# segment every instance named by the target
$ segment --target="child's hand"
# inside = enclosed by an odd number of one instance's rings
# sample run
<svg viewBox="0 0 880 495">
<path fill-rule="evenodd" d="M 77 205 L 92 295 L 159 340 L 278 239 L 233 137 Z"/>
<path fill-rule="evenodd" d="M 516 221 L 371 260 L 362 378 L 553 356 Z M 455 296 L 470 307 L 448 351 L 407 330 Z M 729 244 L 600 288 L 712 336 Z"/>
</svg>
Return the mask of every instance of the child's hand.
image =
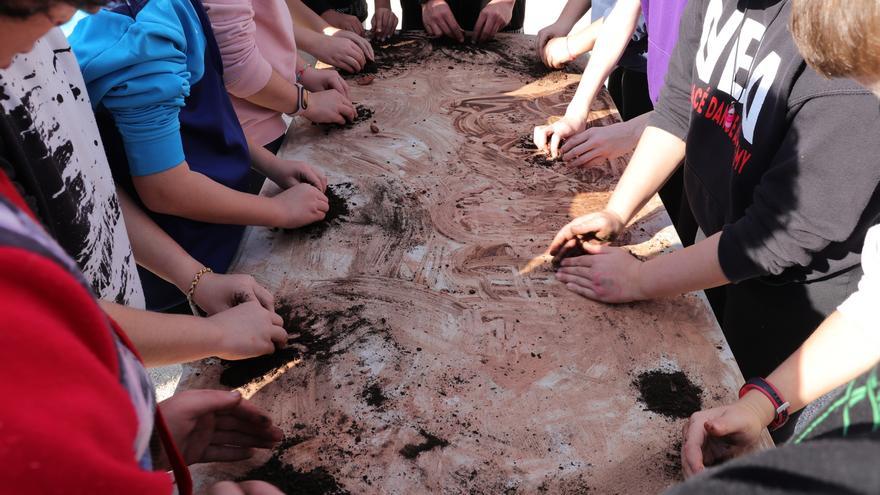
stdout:
<svg viewBox="0 0 880 495">
<path fill-rule="evenodd" d="M 282 188 L 287 189 L 302 183 L 310 184 L 322 192 L 326 190 L 327 182 L 327 178 L 321 170 L 304 162 L 295 160 L 287 160 L 276 158 L 271 171 L 268 171 L 269 178 Z"/>
<path fill-rule="evenodd" d="M 568 289 L 586 298 L 607 303 L 620 303 L 636 301 L 645 299 L 641 286 L 640 269 L 642 262 L 625 249 L 583 242 L 583 248 L 587 255 L 563 259 L 556 275 L 557 279 L 565 284 Z"/>
<path fill-rule="evenodd" d="M 308 108 L 302 112 L 302 115 L 310 121 L 317 123 L 336 123 L 344 126 L 347 122 L 355 119 L 357 114 L 355 107 L 343 94 L 335 90 L 325 90 L 311 93 Z"/>
<path fill-rule="evenodd" d="M 550 152 L 551 157 L 555 159 L 559 154 L 559 148 L 562 141 L 582 131 L 586 128 L 586 122 L 581 119 L 565 116 L 553 124 L 535 127 L 534 132 L 534 143 L 538 149 Z"/>
<path fill-rule="evenodd" d="M 334 27 L 341 29 L 350 31 L 359 35 L 359 36 L 363 36 L 365 32 L 363 25 L 357 17 L 350 15 L 341 13 L 331 8 L 325 11 L 321 16 L 327 23 Z"/>
<path fill-rule="evenodd" d="M 578 236 L 592 237 L 602 242 L 609 242 L 615 239 L 623 230 L 625 222 L 620 215 L 610 211 L 603 211 L 585 215 L 577 218 L 563 227 L 557 234 L 551 243 L 548 253 L 554 256 L 561 251 L 571 248 L 579 241 Z"/>
<path fill-rule="evenodd" d="M 161 403 L 159 407 L 166 421 L 170 433 L 187 464 L 234 461 L 252 458 L 255 448 L 270 449 L 283 438 L 283 432 L 273 424 L 268 416 L 246 400 L 236 391 L 204 390 L 192 390 L 178 393 Z"/>
<path fill-rule="evenodd" d="M 545 47 L 552 39 L 565 37 L 570 31 L 557 22 L 545 27 L 538 32 L 536 39 L 536 50 L 538 55 L 546 66 L 552 67 L 547 61 Z"/>
<path fill-rule="evenodd" d="M 514 6 L 514 0 L 491 0 L 482 10 L 475 24 L 472 39 L 474 42 L 479 43 L 492 39 L 498 32 L 510 23 Z"/>
<path fill-rule="evenodd" d="M 344 38 L 352 41 L 358 46 L 365 57 L 370 60 L 375 60 L 375 55 L 371 43 L 364 37 L 347 30 L 337 30 L 337 31 L 329 35 L 335 38 Z"/>
<path fill-rule="evenodd" d="M 398 22 L 398 18 L 390 8 L 380 7 L 376 9 L 371 22 L 374 40 L 384 41 L 394 35 Z"/>
<path fill-rule="evenodd" d="M 329 203 L 327 198 L 321 191 L 310 184 L 300 183 L 272 197 L 272 201 L 277 205 L 279 222 L 274 226 L 285 228 L 298 228 L 324 219 L 329 208 Z"/>
<path fill-rule="evenodd" d="M 355 73 L 360 71 L 366 63 L 367 58 L 361 46 L 353 40 L 344 35 L 344 32 L 356 37 L 354 34 L 343 30 L 339 30 L 334 35 L 323 38 L 321 43 L 313 49 L 312 53 L 317 59 L 330 65 L 344 70 L 351 73 Z"/>
<path fill-rule="evenodd" d="M 422 18 L 425 29 L 428 34 L 435 37 L 445 36 L 454 39 L 460 43 L 464 43 L 464 32 L 458 23 L 451 9 L 445 0 L 430 0 L 422 4 Z"/>
<path fill-rule="evenodd" d="M 268 310 L 274 311 L 274 298 L 271 293 L 259 284 L 252 276 L 243 274 L 222 274 L 210 272 L 203 274 L 193 296 L 194 302 L 209 316 L 231 308 L 245 302 L 256 301 L 263 307 Z"/>
<path fill-rule="evenodd" d="M 682 467 L 686 478 L 701 473 L 706 466 L 711 466 L 732 458 L 757 449 L 761 435 L 767 425 L 771 423 L 775 415 L 775 411 L 770 401 L 759 392 L 751 391 L 732 404 L 694 413 L 683 428 L 683 441 L 681 455 Z"/>
<path fill-rule="evenodd" d="M 574 58 L 569 48 L 568 38 L 564 36 L 550 39 L 543 47 L 541 53 L 542 60 L 547 67 L 555 69 L 560 69 L 566 64 L 574 60 Z"/>
<path fill-rule="evenodd" d="M 302 73 L 302 84 L 308 90 L 313 92 L 327 90 L 335 90 L 344 95 L 346 99 L 350 99 L 349 86 L 336 70 L 328 69 L 317 69 L 309 67 Z"/>
<path fill-rule="evenodd" d="M 214 484 L 208 491 L 208 495 L 285 495 L 278 488 L 268 483 L 261 481 L 247 481 L 239 482 L 225 481 Z"/>
<path fill-rule="evenodd" d="M 277 346 L 285 346 L 287 341 L 287 333 L 282 327 L 283 319 L 272 310 L 268 310 L 255 301 L 249 301 L 210 316 L 206 319 L 219 329 L 218 351 L 215 356 L 229 360 L 239 360 L 273 353 Z"/>
<path fill-rule="evenodd" d="M 640 135 L 632 131 L 627 122 L 620 122 L 606 126 L 589 128 L 568 138 L 561 148 L 563 158 L 568 165 L 573 167 L 588 166 L 594 163 L 615 159 L 633 151 L 638 143 Z"/>
</svg>

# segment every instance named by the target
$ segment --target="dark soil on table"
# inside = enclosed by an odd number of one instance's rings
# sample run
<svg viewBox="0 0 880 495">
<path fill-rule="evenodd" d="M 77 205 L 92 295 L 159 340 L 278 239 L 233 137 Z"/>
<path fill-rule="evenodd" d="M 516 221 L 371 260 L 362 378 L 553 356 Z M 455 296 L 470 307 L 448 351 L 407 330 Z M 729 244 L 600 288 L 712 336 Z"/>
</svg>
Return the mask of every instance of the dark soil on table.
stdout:
<svg viewBox="0 0 880 495">
<path fill-rule="evenodd" d="M 323 128 L 325 135 L 329 135 L 334 129 L 351 129 L 361 123 L 371 120 L 374 114 L 374 111 L 368 107 L 360 104 L 356 104 L 355 107 L 357 114 L 354 120 L 350 121 L 343 125 L 341 124 L 314 124 L 319 125 Z"/>
<path fill-rule="evenodd" d="M 347 348 L 343 341 L 347 342 L 358 341 L 372 334 L 379 334 L 387 341 L 391 342 L 390 330 L 383 318 L 378 321 L 373 321 L 363 316 L 365 306 L 361 304 L 342 309 L 317 312 L 306 306 L 295 306 L 287 299 L 280 299 L 276 305 L 276 312 L 283 318 L 283 326 L 288 334 L 287 346 L 269 355 L 237 361 L 221 361 L 224 368 L 220 377 L 220 383 L 226 387 L 237 388 L 258 380 L 270 373 L 298 359 L 314 362 L 318 366 L 326 364 L 331 357 L 346 352 Z"/>
<path fill-rule="evenodd" d="M 524 135 L 520 137 L 515 146 L 517 148 L 528 152 L 531 154 L 524 160 L 531 165 L 549 168 L 563 163 L 561 157 L 553 159 L 546 153 L 538 149 L 538 148 L 534 143 L 533 135 Z"/>
<path fill-rule="evenodd" d="M 422 453 L 438 448 L 443 448 L 449 445 L 448 441 L 440 438 L 422 429 L 418 431 L 422 437 L 424 437 L 425 441 L 418 444 L 407 444 L 398 452 L 404 457 L 408 459 L 415 459 Z"/>
<path fill-rule="evenodd" d="M 681 371 L 654 370 L 641 373 L 632 383 L 640 392 L 640 401 L 644 403 L 648 410 L 670 418 L 683 419 L 698 411 L 702 408 L 702 389 L 696 385 Z"/>
<path fill-rule="evenodd" d="M 681 455 L 682 441 L 678 440 L 666 453 L 666 461 L 664 465 L 664 471 L 669 478 L 679 481 L 683 480 L 683 476 L 681 462 Z"/>
<path fill-rule="evenodd" d="M 381 408 L 388 399 L 385 395 L 380 385 L 376 383 L 373 383 L 364 388 L 361 394 L 361 398 L 370 406 L 376 408 Z"/>
<path fill-rule="evenodd" d="M 256 480 L 271 483 L 287 495 L 346 495 L 350 493 L 339 485 L 335 478 L 324 467 L 318 467 L 308 471 L 301 471 L 279 459 L 284 450 L 279 450 L 263 465 L 251 470 L 237 481 Z"/>
<path fill-rule="evenodd" d="M 329 204 L 329 209 L 324 219 L 320 221 L 299 229 L 305 234 L 314 239 L 321 237 L 330 227 L 337 225 L 348 219 L 351 212 L 348 202 L 344 196 L 340 193 L 344 190 L 352 190 L 352 183 L 340 183 L 342 184 L 329 185 L 325 191 Z"/>
</svg>

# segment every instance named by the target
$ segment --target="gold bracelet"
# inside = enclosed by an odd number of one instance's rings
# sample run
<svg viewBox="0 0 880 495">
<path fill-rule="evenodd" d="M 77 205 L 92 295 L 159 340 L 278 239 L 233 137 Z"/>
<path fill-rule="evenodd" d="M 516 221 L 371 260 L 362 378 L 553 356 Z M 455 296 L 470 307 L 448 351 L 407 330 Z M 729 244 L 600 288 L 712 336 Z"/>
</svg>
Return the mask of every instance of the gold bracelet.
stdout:
<svg viewBox="0 0 880 495">
<path fill-rule="evenodd" d="M 194 276 L 189 289 L 186 294 L 186 297 L 191 309 L 192 313 L 196 316 L 200 316 L 200 312 L 198 307 L 194 301 L 194 293 L 203 275 L 207 273 L 213 273 L 212 269 L 208 267 L 202 267 Z"/>
</svg>

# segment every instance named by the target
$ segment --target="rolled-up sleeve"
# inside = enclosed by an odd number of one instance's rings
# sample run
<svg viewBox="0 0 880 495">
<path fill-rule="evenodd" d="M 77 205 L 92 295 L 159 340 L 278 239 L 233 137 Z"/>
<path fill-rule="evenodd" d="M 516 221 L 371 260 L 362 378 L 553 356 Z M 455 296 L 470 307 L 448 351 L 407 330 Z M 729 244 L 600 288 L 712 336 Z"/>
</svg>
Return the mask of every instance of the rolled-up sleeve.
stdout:
<svg viewBox="0 0 880 495">
<path fill-rule="evenodd" d="M 204 3 L 221 53 L 224 69 L 224 79 L 226 87 L 230 94 L 242 98 L 250 97 L 265 87 L 272 75 L 272 66 L 265 58 L 257 45 L 253 6 L 251 0 L 206 0 Z"/>
<path fill-rule="evenodd" d="M 876 138 L 880 125 L 880 115 L 875 97 L 868 92 L 856 93 L 841 92 L 814 97 L 792 107 L 791 125 L 769 167 L 754 190 L 752 202 L 741 219 L 724 227 L 719 244 L 719 260 L 724 273 L 733 282 L 766 275 L 778 275 L 790 267 L 810 265 L 814 255 L 834 243 L 844 242 L 852 236 L 871 202 L 880 181 L 880 170 L 876 162 L 880 152 L 880 141 Z"/>
<path fill-rule="evenodd" d="M 205 38 L 197 15 L 189 1 L 175 0 L 156 0 L 149 3 L 135 18 L 105 10 L 81 21 L 69 39 L 80 65 L 93 106 L 106 108 L 112 115 L 123 141 L 130 170 L 133 176 L 150 175 L 170 169 L 185 161 L 180 131 L 179 114 L 192 85 L 202 78 L 204 70 Z"/>
</svg>

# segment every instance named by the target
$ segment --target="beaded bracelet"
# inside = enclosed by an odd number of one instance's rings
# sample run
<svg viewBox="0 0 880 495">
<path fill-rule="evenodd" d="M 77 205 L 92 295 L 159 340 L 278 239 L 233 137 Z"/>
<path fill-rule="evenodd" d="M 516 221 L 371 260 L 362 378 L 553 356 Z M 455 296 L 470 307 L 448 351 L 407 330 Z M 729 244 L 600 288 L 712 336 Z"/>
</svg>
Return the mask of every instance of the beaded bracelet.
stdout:
<svg viewBox="0 0 880 495">
<path fill-rule="evenodd" d="M 208 267 L 204 267 L 195 274 L 190 286 L 186 294 L 186 297 L 191 309 L 193 315 L 197 316 L 201 316 L 199 309 L 194 300 L 194 293 L 203 275 L 207 273 L 213 273 L 212 269 Z"/>
</svg>

